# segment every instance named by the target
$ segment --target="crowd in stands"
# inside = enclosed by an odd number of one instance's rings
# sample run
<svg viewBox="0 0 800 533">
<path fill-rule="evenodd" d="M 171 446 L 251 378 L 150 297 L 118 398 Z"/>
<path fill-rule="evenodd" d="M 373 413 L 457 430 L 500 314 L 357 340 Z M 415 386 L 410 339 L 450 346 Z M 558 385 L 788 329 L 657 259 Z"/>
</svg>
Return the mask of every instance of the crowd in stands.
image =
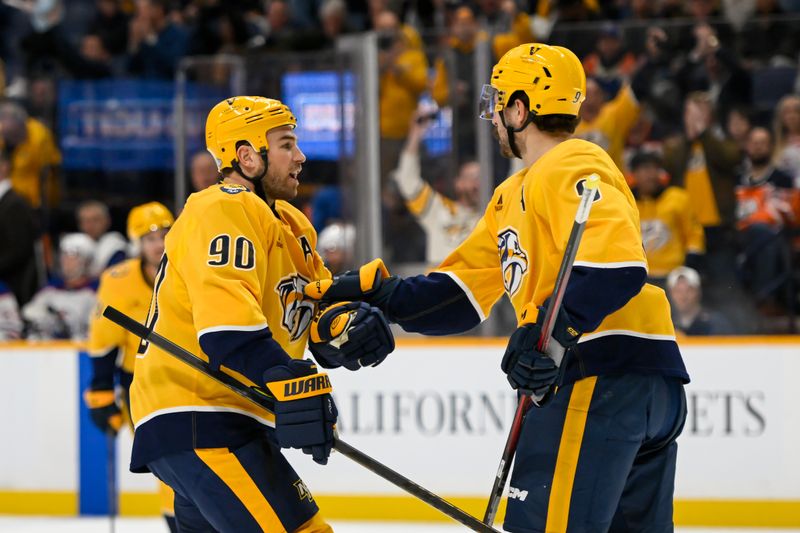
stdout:
<svg viewBox="0 0 800 533">
<path fill-rule="evenodd" d="M 62 159 L 54 133 L 58 129 L 57 82 L 64 79 L 91 80 L 132 78 L 171 81 L 183 57 L 198 55 L 267 57 L 279 63 L 282 54 L 330 51 L 341 35 L 377 30 L 382 194 L 385 257 L 391 265 L 409 261 L 435 265 L 460 241 L 481 214 L 480 179 L 498 183 L 512 172 L 508 162 L 495 153 L 492 176 L 481 176 L 476 152 L 479 123 L 475 119 L 480 87 L 475 81 L 478 49 L 488 49 L 491 64 L 515 45 L 539 41 L 568 47 L 581 57 L 589 80 L 576 135 L 603 146 L 626 175 L 637 200 L 652 282 L 666 289 L 673 303 L 677 327 L 688 334 L 796 332 L 800 285 L 800 4 L 794 0 L 291 0 L 17 0 L 0 3 L 0 215 L 0 315 L 5 316 L 9 294 L 21 310 L 55 273 L 67 284 L 65 264 L 79 247 L 55 245 L 61 233 L 80 231 L 94 248 L 84 275 L 96 279 L 103 268 L 124 256 L 124 238 L 110 228 L 122 226 L 121 211 L 63 188 Z M 300 201 L 319 231 L 331 226 L 323 241 L 338 270 L 352 267 L 355 236 L 347 206 L 349 191 L 337 182 L 317 182 L 310 171 Z M 421 138 L 440 112 L 450 111 L 451 145 L 446 155 L 428 153 Z M 207 187 L 218 179 L 213 160 L 202 151 L 187 161 L 194 191 Z M 3 321 L 0 335 L 20 336 L 23 321 Z M 167 200 L 171 191 L 161 190 L 159 199 Z M 419 102 L 435 102 L 433 112 Z M 68 216 L 56 214 L 67 205 Z"/>
</svg>

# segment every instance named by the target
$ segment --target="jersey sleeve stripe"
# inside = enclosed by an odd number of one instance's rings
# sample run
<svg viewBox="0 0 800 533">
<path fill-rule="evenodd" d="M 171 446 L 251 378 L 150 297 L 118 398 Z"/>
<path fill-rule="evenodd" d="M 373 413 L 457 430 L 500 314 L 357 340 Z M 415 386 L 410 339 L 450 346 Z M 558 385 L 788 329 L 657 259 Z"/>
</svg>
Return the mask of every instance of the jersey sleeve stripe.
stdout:
<svg viewBox="0 0 800 533">
<path fill-rule="evenodd" d="M 664 334 L 650 334 L 627 330 L 615 329 L 617 330 L 607 330 L 583 335 L 578 342 L 579 344 L 599 338 L 608 336 L 617 335 L 630 336 L 649 340 L 668 341 L 676 341 L 676 337 L 674 335 Z"/>
<path fill-rule="evenodd" d="M 203 335 L 208 333 L 227 332 L 252 332 L 261 330 L 267 328 L 267 323 L 265 322 L 260 324 L 248 326 L 236 325 L 225 325 L 209 327 L 199 331 L 197 334 L 198 339 Z"/>
<path fill-rule="evenodd" d="M 605 263 L 584 261 L 574 261 L 574 267 L 583 267 L 607 269 L 622 268 L 639 267 L 645 269 L 647 272 L 647 266 L 646 262 L 640 261 L 612 262 Z"/>
<path fill-rule="evenodd" d="M 135 429 L 137 429 L 149 421 L 159 416 L 187 412 L 187 413 L 196 412 L 234 413 L 246 416 L 255 420 L 260 423 L 269 427 L 275 427 L 274 421 L 269 420 L 258 416 L 246 410 L 230 407 L 203 405 L 198 406 L 182 406 L 167 408 L 155 411 L 142 418 L 135 424 Z"/>
<path fill-rule="evenodd" d="M 486 317 L 480 305 L 469 288 L 467 286 L 454 272 L 448 271 L 436 271 L 446 275 L 452 279 L 466 295 L 469 301 L 473 307 L 481 322 L 485 321 Z"/>
</svg>

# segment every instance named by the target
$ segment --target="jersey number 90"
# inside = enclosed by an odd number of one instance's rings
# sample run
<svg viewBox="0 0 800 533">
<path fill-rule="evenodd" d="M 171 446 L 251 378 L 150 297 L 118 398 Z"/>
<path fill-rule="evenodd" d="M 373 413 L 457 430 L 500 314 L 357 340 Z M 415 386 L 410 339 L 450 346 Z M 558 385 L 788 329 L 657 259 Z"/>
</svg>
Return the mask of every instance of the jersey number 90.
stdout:
<svg viewBox="0 0 800 533">
<path fill-rule="evenodd" d="M 250 270 L 254 268 L 255 264 L 255 251 L 253 243 L 243 236 L 239 236 L 234 239 L 233 246 L 231 246 L 231 236 L 226 234 L 222 234 L 213 238 L 209 245 L 209 258 L 207 262 L 209 266 L 216 267 L 223 267 L 231 263 L 231 259 L 234 267 L 240 270 Z"/>
</svg>

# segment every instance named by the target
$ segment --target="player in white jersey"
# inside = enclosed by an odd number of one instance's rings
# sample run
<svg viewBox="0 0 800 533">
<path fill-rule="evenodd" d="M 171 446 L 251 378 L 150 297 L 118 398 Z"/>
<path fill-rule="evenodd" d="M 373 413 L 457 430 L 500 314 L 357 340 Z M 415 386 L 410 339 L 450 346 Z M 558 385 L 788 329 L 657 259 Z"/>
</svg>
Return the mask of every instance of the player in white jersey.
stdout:
<svg viewBox="0 0 800 533">
<path fill-rule="evenodd" d="M 86 235 L 75 233 L 61 237 L 59 261 L 62 276 L 54 278 L 42 289 L 22 308 L 22 315 L 27 325 L 29 337 L 39 339 L 63 339 L 82 340 L 87 337 L 89 318 L 95 305 L 96 281 L 89 276 L 89 266 L 93 256 L 95 246 L 93 241 Z"/>
</svg>

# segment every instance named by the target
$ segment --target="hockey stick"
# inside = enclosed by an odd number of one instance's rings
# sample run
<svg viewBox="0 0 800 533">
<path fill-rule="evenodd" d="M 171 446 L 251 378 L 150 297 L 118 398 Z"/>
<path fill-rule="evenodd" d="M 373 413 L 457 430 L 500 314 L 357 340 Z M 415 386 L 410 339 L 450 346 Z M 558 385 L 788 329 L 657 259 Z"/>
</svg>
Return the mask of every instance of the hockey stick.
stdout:
<svg viewBox="0 0 800 533">
<path fill-rule="evenodd" d="M 543 321 L 542 331 L 537 346 L 538 351 L 546 353 L 551 340 L 556 316 L 557 317 L 570 276 L 581 238 L 601 179 L 597 174 L 591 174 L 583 183 L 583 189 L 579 204 L 558 273 L 551 300 Z M 483 520 L 486 525 L 493 525 L 510 469 L 518 444 L 524 419 L 534 399 L 538 403 L 543 397 L 532 398 L 528 395 L 521 395 L 497 472 Z M 560 365 L 561 361 L 555 363 Z"/>
<path fill-rule="evenodd" d="M 103 316 L 135 335 L 152 343 L 173 356 L 213 379 L 262 408 L 272 410 L 272 400 L 267 391 L 254 387 L 248 387 L 226 373 L 211 368 L 208 363 L 192 354 L 188 351 L 112 307 L 107 305 L 103 312 Z M 336 437 L 334 441 L 334 448 L 348 458 L 426 503 L 472 530 L 483 533 L 501 533 L 454 505 L 360 451 Z"/>
</svg>

